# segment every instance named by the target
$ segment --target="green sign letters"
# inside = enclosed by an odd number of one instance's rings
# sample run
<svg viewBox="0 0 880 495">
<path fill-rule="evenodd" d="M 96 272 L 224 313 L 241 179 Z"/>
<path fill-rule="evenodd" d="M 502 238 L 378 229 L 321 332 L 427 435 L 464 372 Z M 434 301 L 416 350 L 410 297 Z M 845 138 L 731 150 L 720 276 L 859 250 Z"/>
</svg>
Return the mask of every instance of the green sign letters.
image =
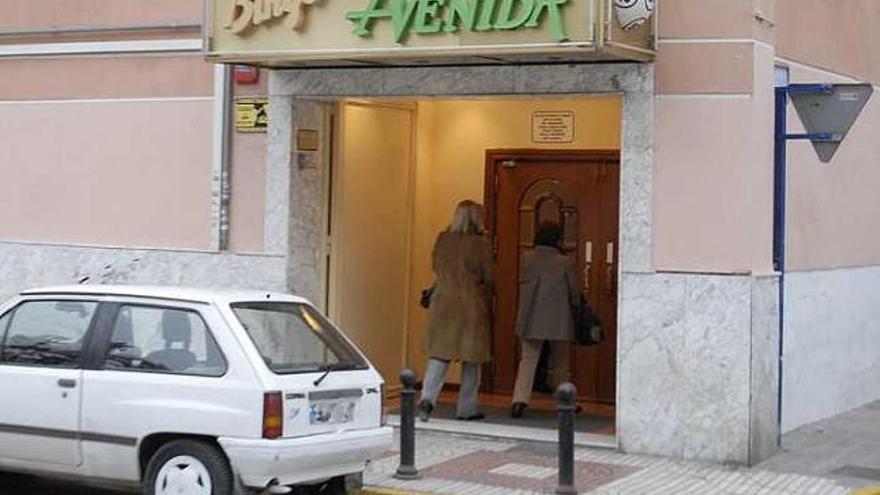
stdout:
<svg viewBox="0 0 880 495">
<path fill-rule="evenodd" d="M 363 10 L 349 12 L 346 17 L 356 24 L 355 35 L 366 37 L 371 35 L 375 21 L 388 19 L 392 23 L 395 39 L 398 43 L 403 42 L 409 33 L 421 34 L 452 33 L 464 30 L 475 32 L 499 30 L 513 30 L 525 28 L 539 28 L 546 17 L 553 38 L 560 42 L 567 41 L 563 19 L 563 9 L 570 0 L 369 0 L 369 5 Z"/>
</svg>

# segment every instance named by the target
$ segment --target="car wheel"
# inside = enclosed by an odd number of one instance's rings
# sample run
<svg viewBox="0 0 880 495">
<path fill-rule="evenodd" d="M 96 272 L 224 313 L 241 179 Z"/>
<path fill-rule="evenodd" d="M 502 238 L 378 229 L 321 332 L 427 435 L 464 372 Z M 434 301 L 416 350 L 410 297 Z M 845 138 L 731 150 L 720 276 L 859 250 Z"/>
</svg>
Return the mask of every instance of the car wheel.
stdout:
<svg viewBox="0 0 880 495">
<path fill-rule="evenodd" d="M 164 445 L 152 456 L 147 467 L 144 486 L 144 495 L 232 495 L 235 486 L 233 474 L 226 456 L 214 446 L 206 442 L 190 440 L 175 440 Z"/>
<path fill-rule="evenodd" d="M 317 493 L 321 495 L 346 495 L 347 493 L 345 479 L 344 477 L 338 477 L 330 480 L 318 487 Z"/>
<path fill-rule="evenodd" d="M 347 495 L 346 485 L 344 477 L 337 477 L 318 484 L 303 486 L 298 486 L 294 488 L 293 493 L 296 495 Z"/>
</svg>

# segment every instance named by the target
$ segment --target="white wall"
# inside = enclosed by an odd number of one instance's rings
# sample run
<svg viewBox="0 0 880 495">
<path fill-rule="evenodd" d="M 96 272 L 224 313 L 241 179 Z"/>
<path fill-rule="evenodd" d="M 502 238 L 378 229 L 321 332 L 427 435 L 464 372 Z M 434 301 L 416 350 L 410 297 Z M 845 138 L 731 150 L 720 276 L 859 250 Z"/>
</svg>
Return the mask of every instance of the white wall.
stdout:
<svg viewBox="0 0 880 495">
<path fill-rule="evenodd" d="M 880 267 L 870 267 L 808 272 L 786 273 L 782 432 L 790 431 L 798 427 L 854 408 L 880 398 L 880 296 Z"/>
</svg>

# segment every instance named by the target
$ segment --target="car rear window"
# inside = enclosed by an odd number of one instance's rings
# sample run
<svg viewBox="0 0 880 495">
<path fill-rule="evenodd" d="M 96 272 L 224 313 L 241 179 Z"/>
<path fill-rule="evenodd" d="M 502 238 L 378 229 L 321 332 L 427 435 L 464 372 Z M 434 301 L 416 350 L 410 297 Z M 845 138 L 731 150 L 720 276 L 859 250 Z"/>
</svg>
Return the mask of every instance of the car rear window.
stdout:
<svg viewBox="0 0 880 495">
<path fill-rule="evenodd" d="M 245 302 L 232 304 L 232 310 L 251 338 L 269 369 L 279 374 L 311 373 L 329 369 L 340 370 L 367 369 L 367 365 L 362 357 L 324 316 L 308 305 L 296 303 L 262 302 Z"/>
</svg>

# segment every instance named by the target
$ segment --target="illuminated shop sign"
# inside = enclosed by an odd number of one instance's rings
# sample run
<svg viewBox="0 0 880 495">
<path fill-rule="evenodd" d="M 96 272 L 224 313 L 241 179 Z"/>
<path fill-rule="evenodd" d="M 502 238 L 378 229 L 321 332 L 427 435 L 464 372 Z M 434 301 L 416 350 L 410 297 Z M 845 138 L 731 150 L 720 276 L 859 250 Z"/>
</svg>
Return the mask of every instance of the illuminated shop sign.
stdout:
<svg viewBox="0 0 880 495">
<path fill-rule="evenodd" d="M 419 58 L 420 63 L 444 57 L 504 56 L 499 62 L 509 62 L 518 57 L 584 60 L 651 60 L 654 53 L 654 0 L 209 0 L 209 15 L 206 32 L 207 55 L 212 61 L 273 64 L 319 61 L 338 61 L 343 64 Z"/>
<path fill-rule="evenodd" d="M 395 41 L 402 42 L 409 33 L 422 34 L 454 33 L 463 29 L 472 32 L 500 30 L 513 30 L 523 28 L 538 28 L 546 17 L 553 39 L 564 42 L 567 38 L 563 21 L 563 8 L 571 0 L 370 0 L 369 5 L 363 10 L 351 11 L 345 17 L 356 24 L 355 34 L 362 37 L 371 36 L 374 21 L 380 20 L 391 20 Z"/>
</svg>

